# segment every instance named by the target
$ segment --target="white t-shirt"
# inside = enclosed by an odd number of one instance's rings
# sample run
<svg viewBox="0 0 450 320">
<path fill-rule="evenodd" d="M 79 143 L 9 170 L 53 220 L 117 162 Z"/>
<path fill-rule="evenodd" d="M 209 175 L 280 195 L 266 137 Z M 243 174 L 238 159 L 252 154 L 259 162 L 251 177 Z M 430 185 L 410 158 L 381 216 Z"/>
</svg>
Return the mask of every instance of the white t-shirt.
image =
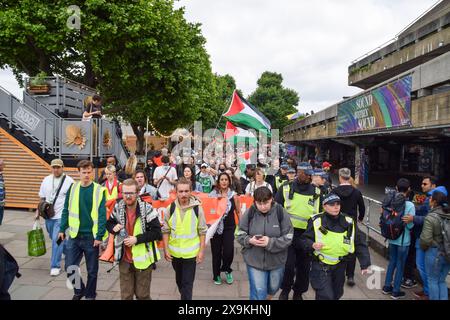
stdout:
<svg viewBox="0 0 450 320">
<path fill-rule="evenodd" d="M 263 182 L 263 184 L 258 186 L 257 184 L 256 186 L 256 182 L 252 181 L 254 182 L 249 183 L 246 188 L 245 193 L 246 194 L 250 194 L 252 197 L 254 192 L 257 188 L 265 186 L 269 188 L 271 192 L 273 192 L 272 188 L 270 184 L 266 182 Z"/>
<path fill-rule="evenodd" d="M 62 176 L 58 178 L 54 178 L 53 175 L 48 175 L 50 176 L 45 177 L 41 185 L 39 193 L 39 198 L 45 198 L 47 202 L 52 202 L 60 183 L 62 180 Z M 66 178 L 58 196 L 58 197 L 54 203 L 54 207 L 55 215 L 52 219 L 60 219 L 61 217 L 65 201 L 68 190 L 74 181 L 70 176 L 66 175 Z"/>
<path fill-rule="evenodd" d="M 169 198 L 170 191 L 174 189 L 174 186 L 171 184 L 165 178 L 162 182 L 158 182 L 162 185 L 157 184 L 156 187 L 157 189 L 159 185 L 159 192 L 161 196 L 162 199 L 166 199 Z M 168 169 L 167 167 L 161 166 L 156 168 L 154 174 L 153 178 L 154 180 L 155 181 L 163 177 L 166 173 Z M 167 174 L 166 177 L 171 180 L 177 180 L 178 178 L 177 173 L 175 168 L 171 167 L 170 166 L 170 170 Z"/>
</svg>

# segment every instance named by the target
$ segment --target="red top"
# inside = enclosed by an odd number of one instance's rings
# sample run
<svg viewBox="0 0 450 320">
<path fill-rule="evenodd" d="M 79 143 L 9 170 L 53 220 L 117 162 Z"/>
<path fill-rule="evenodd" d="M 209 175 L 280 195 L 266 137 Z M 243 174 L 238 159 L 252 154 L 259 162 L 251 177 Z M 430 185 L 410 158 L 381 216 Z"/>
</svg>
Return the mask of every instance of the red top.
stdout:
<svg viewBox="0 0 450 320">
<path fill-rule="evenodd" d="M 132 236 L 134 232 L 134 227 L 136 220 L 136 212 L 134 209 L 133 211 L 127 208 L 126 209 L 126 230 L 129 236 Z M 125 252 L 124 257 L 125 261 L 129 263 L 133 263 L 132 256 L 131 247 L 125 246 Z"/>
</svg>

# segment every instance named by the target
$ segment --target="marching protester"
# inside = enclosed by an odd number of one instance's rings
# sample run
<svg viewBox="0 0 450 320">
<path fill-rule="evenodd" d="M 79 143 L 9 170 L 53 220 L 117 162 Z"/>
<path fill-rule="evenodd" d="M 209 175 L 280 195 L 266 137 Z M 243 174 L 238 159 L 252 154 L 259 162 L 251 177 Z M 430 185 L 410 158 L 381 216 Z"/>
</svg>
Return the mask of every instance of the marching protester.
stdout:
<svg viewBox="0 0 450 320">
<path fill-rule="evenodd" d="M 167 209 L 168 214 L 164 214 L 164 220 L 162 229 L 163 237 L 165 259 L 171 263 L 175 272 L 177 286 L 181 296 L 181 300 L 192 300 L 193 285 L 195 280 L 196 264 L 202 262 L 204 258 L 205 238 L 208 229 L 201 203 L 196 197 L 191 195 L 192 190 L 192 186 L 191 182 L 182 177 L 176 184 L 177 199 Z"/>
<path fill-rule="evenodd" d="M 341 211 L 355 220 L 355 223 L 363 221 L 365 214 L 365 205 L 364 200 L 362 194 L 358 189 L 351 185 L 350 179 L 352 178 L 350 169 L 346 168 L 340 168 L 339 171 L 339 186 L 333 189 L 332 192 L 339 196 L 341 200 Z M 350 255 L 347 265 L 346 275 L 347 277 L 347 285 L 351 286 L 355 286 L 354 277 L 354 273 L 356 262 L 356 255 Z M 358 226 L 356 223 L 356 229 Z"/>
<path fill-rule="evenodd" d="M 41 212 L 41 214 L 45 219 L 46 230 L 52 242 L 52 250 L 50 266 L 50 276 L 58 276 L 61 271 L 61 264 L 62 254 L 64 253 L 65 241 L 58 245 L 57 241 L 61 223 L 61 218 L 67 193 L 69 189 L 74 181 L 71 177 L 64 174 L 64 162 L 60 159 L 53 159 L 50 164 L 52 173 L 48 176 L 46 176 L 41 184 L 39 194 L 40 200 L 43 205 L 40 205 L 36 212 L 36 219 L 39 219 L 40 215 L 39 209 L 46 212 Z"/>
<path fill-rule="evenodd" d="M 202 163 L 200 168 L 200 172 L 196 177 L 196 181 L 197 181 L 201 184 L 203 192 L 208 193 L 212 191 L 215 184 L 215 180 L 213 176 L 208 171 L 209 167 L 207 163 Z"/>
<path fill-rule="evenodd" d="M 427 274 L 425 266 L 425 251 L 421 248 L 419 239 L 422 231 L 424 220 L 430 210 L 430 202 L 432 191 L 436 188 L 437 180 L 435 177 L 424 177 L 422 181 L 422 190 L 427 196 L 423 204 L 416 208 L 415 216 L 409 215 L 404 215 L 402 220 L 406 223 L 414 222 L 413 233 L 414 238 L 415 236 L 416 256 L 416 267 L 422 280 L 423 290 L 413 292 L 414 296 L 419 300 L 429 300 L 429 292 Z"/>
<path fill-rule="evenodd" d="M 245 194 L 251 196 L 253 196 L 254 191 L 258 188 L 264 186 L 269 188 L 272 193 L 273 191 L 272 186 L 267 182 L 265 181 L 265 177 L 263 169 L 258 167 L 255 172 L 254 179 L 254 181 L 250 182 L 247 186 L 245 190 Z"/>
<path fill-rule="evenodd" d="M 106 171 L 105 173 L 106 167 L 110 166 L 114 166 L 115 170 L 116 175 L 117 174 L 118 168 L 116 167 L 117 163 L 115 157 L 108 157 L 106 161 L 106 165 L 105 170 L 103 170 L 99 178 L 98 179 L 98 183 L 103 185 L 107 178 L 106 177 Z"/>
<path fill-rule="evenodd" d="M 119 262 L 121 300 L 133 300 L 134 295 L 139 300 L 150 300 L 150 290 L 152 271 L 154 265 L 160 258 L 160 254 L 157 248 L 156 241 L 162 240 L 161 226 L 158 217 L 157 211 L 153 209 L 151 205 L 141 200 L 138 195 L 138 183 L 132 179 L 128 179 L 123 182 L 123 200 L 116 204 L 106 226 L 110 233 L 115 235 L 114 242 L 115 251 L 114 249 L 115 261 Z"/>
<path fill-rule="evenodd" d="M 227 208 L 220 220 L 216 231 L 210 242 L 212 255 L 213 280 L 216 285 L 222 284 L 221 272 L 225 273 L 226 280 L 227 284 L 232 284 L 234 280 L 233 278 L 231 265 L 234 257 L 234 234 L 236 227 L 236 223 L 235 218 L 239 219 L 240 215 L 240 207 L 237 193 L 231 190 L 231 177 L 226 173 L 224 172 L 219 174 L 217 183 L 214 190 L 208 195 L 211 197 L 227 198 Z"/>
<path fill-rule="evenodd" d="M 240 179 L 237 178 L 235 174 L 235 169 L 231 167 L 229 169 L 228 167 L 225 171 L 231 178 L 231 189 L 239 195 L 242 195 L 243 193 L 242 187 L 241 186 Z"/>
<path fill-rule="evenodd" d="M 253 181 L 254 181 L 255 172 L 256 168 L 256 165 L 252 164 L 247 164 L 245 170 L 244 174 L 240 177 L 241 186 L 244 191 L 246 190 L 249 183 Z"/>
<path fill-rule="evenodd" d="M 184 177 L 185 178 L 192 183 L 192 190 L 198 192 L 203 192 L 203 188 L 201 184 L 197 181 L 196 181 L 194 172 L 191 166 L 186 166 L 184 169 L 183 173 Z"/>
<path fill-rule="evenodd" d="M 6 195 L 6 191 L 3 173 L 4 167 L 4 162 L 1 158 L 0 160 L 0 225 L 1 227 L 4 215 L 4 211 Z"/>
<path fill-rule="evenodd" d="M 332 182 L 331 173 L 330 175 L 332 166 L 330 162 L 324 161 L 322 164 L 322 168 L 328 175 L 327 177 L 328 187 L 331 188 L 333 187 Z"/>
<path fill-rule="evenodd" d="M 281 205 L 288 211 L 294 230 L 293 242 L 289 247 L 284 276 L 281 288 L 282 290 L 279 297 L 280 300 L 287 300 L 291 290 L 294 291 L 293 300 L 302 300 L 302 294 L 308 291 L 309 283 L 309 272 L 311 265 L 311 258 L 303 245 L 299 245 L 298 241 L 306 229 L 309 218 L 313 215 L 319 213 L 320 199 L 320 190 L 311 184 L 311 175 L 314 173 L 310 164 L 302 162 L 297 168 L 297 179 L 291 183 L 285 184 L 277 193 L 275 199 Z"/>
<path fill-rule="evenodd" d="M 132 178 L 134 176 L 137 166 L 137 157 L 133 154 L 132 154 L 127 161 L 125 166 L 124 170 L 121 170 L 117 175 L 120 182 L 124 181 L 124 180 Z"/>
<path fill-rule="evenodd" d="M 293 227 L 288 213 L 282 206 L 273 201 L 273 195 L 269 188 L 262 187 L 255 190 L 254 197 L 255 204 L 249 208 L 240 221 L 237 239 L 243 248 L 242 252 L 244 260 L 247 266 L 247 270 L 250 287 L 250 300 L 270 300 L 277 292 L 281 285 L 288 253 L 288 248 L 293 240 Z"/>
<path fill-rule="evenodd" d="M 106 178 L 102 186 L 105 187 L 106 191 L 106 201 L 113 200 L 117 199 L 122 197 L 121 191 L 122 187 L 116 176 L 116 167 L 112 165 L 108 165 L 105 169 L 104 171 L 105 177 Z"/>
<path fill-rule="evenodd" d="M 144 169 L 147 180 L 147 183 L 154 186 L 153 179 L 154 172 L 157 167 L 153 160 L 153 158 L 147 158 L 147 163 Z"/>
<path fill-rule="evenodd" d="M 399 235 L 397 239 L 389 239 L 389 262 L 386 274 L 385 284 L 382 290 L 383 294 L 391 294 L 391 297 L 396 300 L 404 297 L 406 293 L 400 290 L 403 277 L 404 269 L 410 245 L 410 230 L 414 227 L 412 222 L 405 226 L 403 232 Z M 410 181 L 404 178 L 402 178 L 397 181 L 396 188 L 397 192 L 394 192 L 387 197 L 383 203 L 383 207 L 391 208 L 397 212 L 413 216 L 415 215 L 415 208 L 413 203 L 407 200 L 409 196 L 410 188 Z"/>
<path fill-rule="evenodd" d="M 95 300 L 96 296 L 97 278 L 99 263 L 99 247 L 102 243 L 102 239 L 106 231 L 106 224 L 105 189 L 93 181 L 93 173 L 94 167 L 93 163 L 87 160 L 81 160 L 77 165 L 80 181 L 73 183 L 67 193 L 61 220 L 60 232 L 58 236 L 61 241 L 65 239 L 65 231 L 69 229 L 69 238 L 66 243 L 66 255 L 65 268 L 69 279 L 71 280 L 74 287 L 74 295 L 72 300 L 80 300 L 83 296 L 88 300 Z M 84 255 L 88 274 L 87 285 L 85 285 L 78 270 L 83 255 Z M 76 281 L 77 276 L 74 276 L 77 272 L 80 279 Z M 80 288 L 74 284 L 81 284 Z"/>
<path fill-rule="evenodd" d="M 153 180 L 154 178 L 154 183 L 159 193 L 160 199 L 165 199 L 169 198 L 170 193 L 174 188 L 175 185 L 178 178 L 176 171 L 176 169 L 170 166 L 170 158 L 166 155 L 162 157 L 162 166 L 156 168 L 154 173 Z"/>
<path fill-rule="evenodd" d="M 138 187 L 138 195 L 148 194 L 153 200 L 157 200 L 159 199 L 157 189 L 149 184 L 147 182 L 147 176 L 146 176 L 144 171 L 142 170 L 136 170 L 135 174 L 134 179 L 137 183 Z"/>
<path fill-rule="evenodd" d="M 423 229 L 420 238 L 420 247 L 425 253 L 425 265 L 427 276 L 429 295 L 429 300 L 441 300 L 448 301 L 448 291 L 446 279 L 450 270 L 450 209 L 448 199 L 448 193 L 445 187 L 441 187 L 434 188 L 429 202 L 430 206 L 430 211 L 424 220 Z"/>
<path fill-rule="evenodd" d="M 315 290 L 316 300 L 339 300 L 342 296 L 344 292 L 345 275 L 346 267 L 346 257 L 351 253 L 356 253 L 360 262 L 362 274 L 366 274 L 371 263 L 368 249 L 364 238 L 356 229 L 356 224 L 352 218 L 342 213 L 340 209 L 340 198 L 334 194 L 329 194 L 323 201 L 324 212 L 312 216 L 308 221 L 306 231 L 303 233 L 299 242 L 302 242 L 306 250 L 313 253 L 310 275 L 311 286 Z"/>
</svg>

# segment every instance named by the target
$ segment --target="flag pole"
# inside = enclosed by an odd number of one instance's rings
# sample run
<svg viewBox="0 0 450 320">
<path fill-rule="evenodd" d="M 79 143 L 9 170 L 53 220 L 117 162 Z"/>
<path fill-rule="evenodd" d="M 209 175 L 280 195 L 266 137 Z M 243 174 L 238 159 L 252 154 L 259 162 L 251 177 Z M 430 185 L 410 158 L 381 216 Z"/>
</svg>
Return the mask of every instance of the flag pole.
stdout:
<svg viewBox="0 0 450 320">
<path fill-rule="evenodd" d="M 229 105 L 231 98 L 229 97 L 226 102 L 225 107 L 217 123 L 214 131 L 213 135 L 214 137 L 217 130 L 219 124 L 227 107 L 229 107 Z M 232 95 L 233 96 L 235 91 L 237 90 L 235 89 L 234 88 Z"/>
<path fill-rule="evenodd" d="M 148 147 L 148 131 L 149 119 L 147 115 L 146 129 L 145 146 L 145 159 L 147 159 Z M 147 162 L 148 161 L 144 162 L 147 163 Z"/>
</svg>

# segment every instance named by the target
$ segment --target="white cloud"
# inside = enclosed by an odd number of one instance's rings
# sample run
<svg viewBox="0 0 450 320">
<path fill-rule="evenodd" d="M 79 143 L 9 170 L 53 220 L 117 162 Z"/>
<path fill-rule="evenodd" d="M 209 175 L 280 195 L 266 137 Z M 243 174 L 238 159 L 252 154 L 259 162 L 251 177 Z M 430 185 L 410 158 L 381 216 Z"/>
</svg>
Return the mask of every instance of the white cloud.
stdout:
<svg viewBox="0 0 450 320">
<path fill-rule="evenodd" d="M 434 0 L 255 0 L 180 0 L 176 5 L 185 7 L 187 21 L 202 23 L 202 31 L 207 40 L 206 48 L 211 57 L 213 71 L 222 74 L 228 73 L 236 79 L 237 85 L 247 95 L 255 90 L 257 78 L 266 70 L 282 73 L 284 79 L 284 85 L 297 91 L 300 96 L 300 111 L 319 110 L 339 101 L 344 96 L 349 96 L 361 91 L 357 88 L 347 86 L 347 70 L 351 61 L 386 42 L 437 1 Z M 0 70 L 0 85 L 22 99 L 22 94 L 10 70 Z"/>
<path fill-rule="evenodd" d="M 347 71 L 351 61 L 384 43 L 393 37 L 423 12 L 436 2 L 436 0 L 398 0 L 394 1 L 360 0 L 215 0 L 181 0 L 177 5 L 186 7 L 186 17 L 189 21 L 202 23 L 202 31 L 208 41 L 206 47 L 211 57 L 213 71 L 222 74 L 229 73 L 236 79 L 237 85 L 246 95 L 255 90 L 258 77 L 266 70 L 278 72 L 283 75 L 285 86 L 296 90 L 301 97 L 299 106 L 301 111 L 320 110 L 338 101 L 344 96 L 356 94 L 360 89 L 347 86 Z"/>
</svg>

